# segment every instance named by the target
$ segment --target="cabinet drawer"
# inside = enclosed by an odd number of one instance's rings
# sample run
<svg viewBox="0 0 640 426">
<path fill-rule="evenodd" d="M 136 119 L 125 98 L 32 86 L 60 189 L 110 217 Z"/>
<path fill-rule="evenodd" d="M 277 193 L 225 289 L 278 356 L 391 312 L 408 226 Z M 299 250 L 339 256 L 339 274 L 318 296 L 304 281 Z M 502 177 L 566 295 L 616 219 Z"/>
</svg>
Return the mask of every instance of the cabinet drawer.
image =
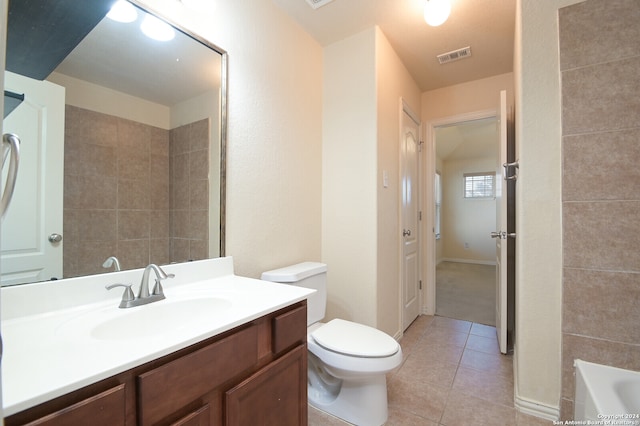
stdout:
<svg viewBox="0 0 640 426">
<path fill-rule="evenodd" d="M 210 412 L 209 405 L 205 405 L 205 406 L 191 413 L 177 421 L 171 424 L 170 426 L 210 426 Z"/>
<path fill-rule="evenodd" d="M 272 351 L 276 354 L 296 344 L 306 342 L 307 324 L 307 307 L 304 305 L 292 310 L 277 316 L 272 319 Z"/>
<path fill-rule="evenodd" d="M 74 404 L 66 408 L 50 414 L 28 424 L 28 425 L 65 426 L 76 426 L 82 424 L 112 426 L 125 424 L 125 385 L 123 384 L 117 386 Z"/>
<path fill-rule="evenodd" d="M 307 425 L 307 352 L 306 345 L 300 345 L 257 372 L 232 389 L 225 393 L 226 421 L 226 426 L 252 426 L 258 424 L 268 426 L 296 426 Z"/>
<path fill-rule="evenodd" d="M 257 341 L 257 327 L 253 326 L 240 331 L 192 353 L 138 376 L 138 416 L 141 425 L 154 424 L 212 390 L 221 384 L 254 365 L 258 360 Z"/>
</svg>

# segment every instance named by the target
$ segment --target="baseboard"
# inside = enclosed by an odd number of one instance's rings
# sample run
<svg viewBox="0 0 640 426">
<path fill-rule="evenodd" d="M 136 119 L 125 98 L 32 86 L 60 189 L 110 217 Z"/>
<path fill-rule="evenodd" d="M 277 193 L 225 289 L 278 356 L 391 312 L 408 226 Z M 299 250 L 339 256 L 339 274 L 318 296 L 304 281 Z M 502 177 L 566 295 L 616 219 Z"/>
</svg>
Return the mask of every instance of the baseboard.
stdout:
<svg viewBox="0 0 640 426">
<path fill-rule="evenodd" d="M 559 407 L 553 407 L 537 403 L 520 398 L 516 396 L 515 398 L 515 407 L 519 412 L 552 421 L 554 420 L 558 420 L 560 416 L 560 411 Z"/>
<path fill-rule="evenodd" d="M 475 260 L 471 259 L 453 258 L 442 258 L 438 263 L 438 264 L 445 261 L 449 262 L 464 263 L 474 264 L 487 265 L 494 266 L 496 265 L 496 261 L 491 261 Z"/>
<path fill-rule="evenodd" d="M 526 399 L 522 398 L 517 395 L 518 385 L 518 356 L 517 345 L 514 345 L 513 363 L 514 383 L 514 406 L 519 412 L 552 421 L 558 420 L 560 417 L 560 408 L 546 405 Z"/>
</svg>

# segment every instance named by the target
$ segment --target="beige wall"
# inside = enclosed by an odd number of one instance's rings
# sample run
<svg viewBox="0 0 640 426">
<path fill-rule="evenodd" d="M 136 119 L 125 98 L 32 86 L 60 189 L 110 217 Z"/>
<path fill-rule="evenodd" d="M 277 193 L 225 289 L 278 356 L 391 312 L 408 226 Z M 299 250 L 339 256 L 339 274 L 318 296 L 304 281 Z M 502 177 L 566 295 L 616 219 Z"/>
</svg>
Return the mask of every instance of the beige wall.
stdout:
<svg viewBox="0 0 640 426">
<path fill-rule="evenodd" d="M 496 229 L 496 202 L 494 198 L 482 199 L 464 199 L 464 173 L 495 172 L 497 152 L 491 157 L 444 161 L 442 172 L 443 191 L 441 229 L 442 259 L 447 260 L 473 263 L 496 264 L 496 248 L 495 241 L 489 237 L 490 233 Z M 466 242 L 469 248 L 464 248 Z"/>
<path fill-rule="evenodd" d="M 325 48 L 324 77 L 323 168 L 323 260 L 329 265 L 329 297 L 327 318 L 340 317 L 374 326 L 394 336 L 401 335 L 399 232 L 399 150 L 401 98 L 405 100 L 416 113 L 420 112 L 420 91 L 379 28 L 374 27 Z M 389 186 L 383 189 L 382 180 L 383 169 L 389 175 Z"/>
<path fill-rule="evenodd" d="M 65 104 L 74 106 L 105 114 L 130 120 L 167 130 L 170 129 L 171 111 L 169 107 L 152 102 L 117 91 L 110 89 L 59 73 L 53 72 L 47 80 L 65 87 Z"/>
<path fill-rule="evenodd" d="M 402 262 L 399 253 L 402 249 L 402 243 L 400 227 L 400 204 L 401 200 L 400 183 L 400 149 L 401 97 L 405 101 L 416 116 L 420 118 L 420 90 L 380 29 L 376 27 L 376 75 L 377 107 L 377 170 L 375 183 L 377 190 L 377 276 L 377 327 L 394 336 L 400 336 L 402 320 L 400 283 Z M 389 186 L 384 188 L 382 182 L 383 171 L 387 171 L 389 178 Z"/>
<path fill-rule="evenodd" d="M 560 10 L 560 63 L 562 74 L 563 134 L 563 248 L 562 389 L 562 419 L 572 419 L 575 387 L 573 362 L 576 358 L 612 366 L 640 371 L 640 252 L 637 247 L 640 230 L 640 173 L 637 162 L 640 158 L 640 79 L 640 49 L 638 45 L 640 2 L 633 0 L 589 1 Z"/>
<path fill-rule="evenodd" d="M 499 75 L 425 92 L 422 95 L 422 118 L 424 123 L 438 119 L 469 113 L 493 109 L 497 111 L 499 104 L 499 91 L 506 89 L 508 99 L 513 98 L 514 76 L 513 72 Z"/>
<path fill-rule="evenodd" d="M 375 326 L 377 321 L 377 202 L 376 185 L 377 181 L 376 74 L 376 28 L 371 28 L 327 47 L 324 52 L 323 140 L 322 251 L 322 260 L 328 264 L 328 301 L 326 319 L 338 317 Z"/>
<path fill-rule="evenodd" d="M 515 397 L 516 406 L 523 411 L 554 418 L 559 416 L 560 389 L 562 272 L 561 209 L 561 149 L 560 94 L 558 48 L 558 8 L 579 1 L 573 0 L 559 0 L 544 2 L 533 0 L 518 0 L 516 22 L 516 38 L 514 67 L 516 94 L 516 147 L 520 163 L 516 211 L 517 255 L 516 264 L 516 344 L 514 361 Z"/>
<path fill-rule="evenodd" d="M 214 14 L 210 15 L 188 11 L 180 3 L 167 0 L 143 0 L 146 4 L 227 51 L 229 60 L 229 84 L 227 174 L 227 221 L 226 254 L 234 256 L 236 273 L 257 278 L 263 271 L 305 260 L 320 260 L 321 237 L 322 91 L 322 47 L 270 1 L 245 0 L 219 3 Z"/>
</svg>

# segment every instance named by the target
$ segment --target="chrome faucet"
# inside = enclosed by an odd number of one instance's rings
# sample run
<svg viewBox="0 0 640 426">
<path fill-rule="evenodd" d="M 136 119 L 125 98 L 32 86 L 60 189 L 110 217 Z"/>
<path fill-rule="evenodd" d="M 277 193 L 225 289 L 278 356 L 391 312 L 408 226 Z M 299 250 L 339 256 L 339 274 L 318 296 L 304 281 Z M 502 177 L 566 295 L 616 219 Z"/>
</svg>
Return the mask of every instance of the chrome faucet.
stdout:
<svg viewBox="0 0 640 426">
<path fill-rule="evenodd" d="M 120 264 L 118 260 L 115 256 L 110 256 L 112 257 L 107 258 L 101 267 L 105 268 L 109 268 L 114 265 L 114 269 L 116 272 L 121 271 L 121 269 Z"/>
<path fill-rule="evenodd" d="M 144 270 L 137 298 L 135 297 L 131 288 L 132 284 L 114 284 L 106 286 L 107 291 L 117 287 L 126 287 L 119 308 L 128 308 L 148 304 L 157 301 L 165 299 L 165 297 L 161 283 L 162 280 L 175 277 L 175 274 L 168 274 L 158 266 L 154 264 L 149 264 Z M 149 276 L 151 271 L 154 271 L 156 275 L 155 283 L 151 295 L 149 292 Z"/>
</svg>

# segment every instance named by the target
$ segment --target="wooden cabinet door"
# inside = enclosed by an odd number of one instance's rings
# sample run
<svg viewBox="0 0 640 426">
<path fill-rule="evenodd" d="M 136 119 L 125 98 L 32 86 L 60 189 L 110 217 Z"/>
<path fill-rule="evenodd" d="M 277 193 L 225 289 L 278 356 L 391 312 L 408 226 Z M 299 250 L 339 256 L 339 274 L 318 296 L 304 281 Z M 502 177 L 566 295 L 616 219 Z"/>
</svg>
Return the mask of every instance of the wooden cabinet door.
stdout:
<svg viewBox="0 0 640 426">
<path fill-rule="evenodd" d="M 125 425 L 125 385 L 121 384 L 113 388 L 81 401 L 66 408 L 50 414 L 27 424 L 31 426 L 74 426 L 88 424 L 99 426 L 110 426 Z"/>
<path fill-rule="evenodd" d="M 307 351 L 306 344 L 302 344 L 285 355 L 269 364 L 232 389 L 226 392 L 225 396 L 226 414 L 226 425 L 231 426 L 298 426 L 307 424 Z"/>
</svg>

